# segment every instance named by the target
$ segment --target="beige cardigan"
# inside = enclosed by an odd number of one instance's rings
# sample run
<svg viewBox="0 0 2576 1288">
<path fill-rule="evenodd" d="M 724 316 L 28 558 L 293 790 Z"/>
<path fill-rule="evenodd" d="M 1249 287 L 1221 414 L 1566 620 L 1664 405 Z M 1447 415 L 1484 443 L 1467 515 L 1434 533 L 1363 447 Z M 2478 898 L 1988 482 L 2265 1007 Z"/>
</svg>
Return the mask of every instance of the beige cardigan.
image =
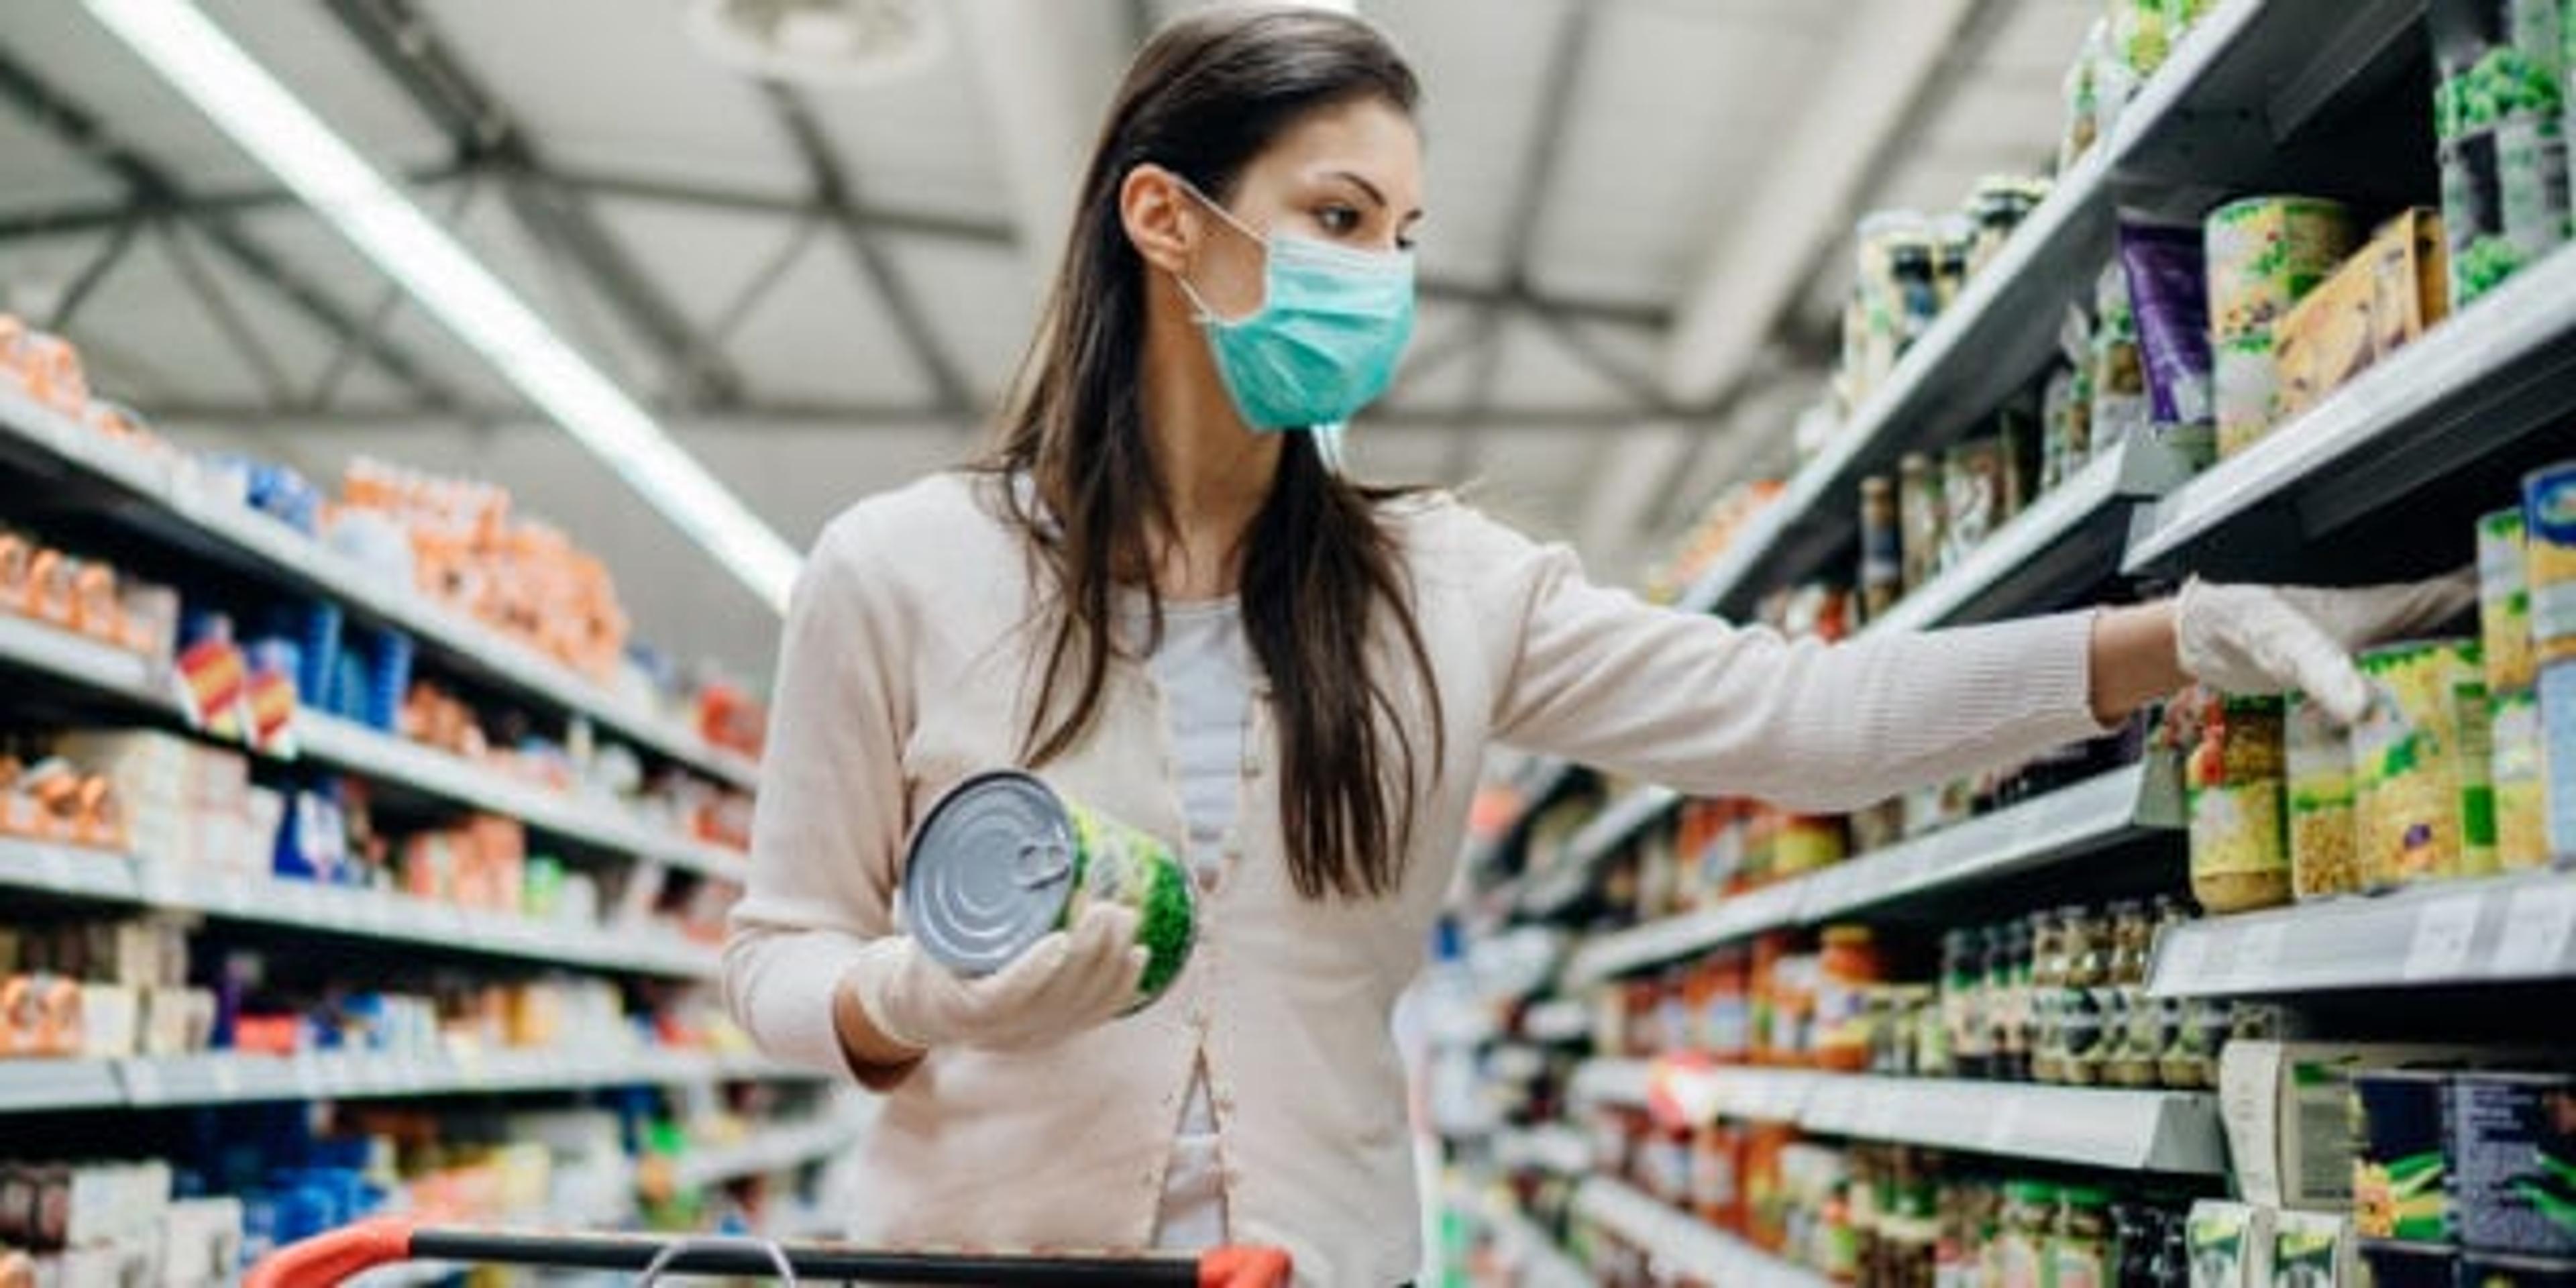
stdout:
<svg viewBox="0 0 2576 1288">
<path fill-rule="evenodd" d="M 1586 582 L 1569 551 L 1537 545 L 1446 497 L 1392 508 L 1446 715 L 1448 755 L 1421 805 L 1400 891 L 1381 900 L 1308 902 L 1286 880 L 1266 686 L 1257 690 L 1241 788 L 1242 852 L 1202 908 L 1198 949 L 1171 993 L 1145 1011 L 1040 1052 L 939 1049 L 894 1082 L 866 1149 L 866 1197 L 850 1215 L 862 1241 L 993 1248 L 1139 1248 L 1148 1244 L 1172 1138 L 1196 1061 L 1204 1057 L 1218 1114 L 1232 1239 L 1288 1247 L 1304 1284 L 1385 1285 L 1413 1277 L 1421 1262 L 1403 1075 L 1389 1031 L 1392 1004 L 1421 968 L 1488 742 L 1532 748 L 1701 793 L 1763 796 L 1806 810 L 1839 810 L 2096 734 L 2088 703 L 2088 617 L 2075 615 L 1829 647 L 1659 609 Z M 786 624 L 747 895 L 735 909 L 724 977 L 731 1009 L 768 1052 L 826 1070 L 846 1068 L 830 1022 L 833 989 L 862 941 L 897 931 L 891 911 L 907 832 L 942 790 L 968 772 L 1014 764 L 1040 631 L 1030 629 L 1033 589 L 1020 537 L 999 520 L 985 484 L 950 474 L 859 503 L 827 527 L 798 586 Z M 1141 662 L 1120 661 L 1094 734 L 1042 776 L 1075 798 L 1160 836 L 1185 835 L 1159 694 Z"/>
</svg>

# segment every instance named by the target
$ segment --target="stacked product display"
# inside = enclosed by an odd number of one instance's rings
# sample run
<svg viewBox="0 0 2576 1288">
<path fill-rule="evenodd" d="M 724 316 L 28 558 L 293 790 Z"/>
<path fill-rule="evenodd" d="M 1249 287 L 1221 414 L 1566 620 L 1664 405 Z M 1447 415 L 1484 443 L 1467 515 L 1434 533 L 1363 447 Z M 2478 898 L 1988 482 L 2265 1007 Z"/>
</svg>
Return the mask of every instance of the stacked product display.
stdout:
<svg viewBox="0 0 2576 1288">
<path fill-rule="evenodd" d="M 854 1141 L 865 1117 L 809 1074 L 759 1060 L 712 995 L 725 911 L 740 892 L 764 712 L 733 684 L 680 685 L 672 665 L 632 645 L 609 571 L 494 487 L 359 460 L 330 496 L 291 468 L 183 450 L 129 409 L 92 397 L 71 344 L 0 317 L 0 471 L 0 493 L 48 498 L 0 517 L 0 879 L 0 1116 L 0 1285 L 223 1284 L 264 1249 L 381 1211 L 441 1220 L 597 1228 L 814 1230 L 831 1215 L 820 1169 Z"/>
<path fill-rule="evenodd" d="M 1832 395 L 1794 429 L 1799 468 L 1692 543 L 1692 563 L 1658 583 L 1679 607 L 1829 641 L 2008 618 L 2168 592 L 2188 577 L 2345 585 L 2478 569 L 2478 613 L 2359 655 L 2369 712 L 2347 727 L 2300 694 L 2178 693 L 2099 741 L 1838 818 L 1679 793 L 1542 762 L 1479 820 L 1461 962 L 1548 953 L 1546 964 L 1448 991 L 1474 1018 L 1441 1024 L 1438 1059 L 1483 1080 L 1490 1111 L 1448 1133 L 1452 1259 L 1474 1283 L 2185 1285 L 2200 1288 L 2474 1287 L 2576 1283 L 2564 988 L 2576 970 L 2576 412 L 2562 357 L 2576 336 L 2564 112 L 2575 17 L 2555 0 L 2436 0 L 2429 7 L 2109 0 L 2067 79 L 2069 119 L 2054 179 L 1983 182 L 1961 216 L 1865 215 Z M 2395 167 L 2369 154 L 2385 134 L 2419 150 Z"/>
</svg>

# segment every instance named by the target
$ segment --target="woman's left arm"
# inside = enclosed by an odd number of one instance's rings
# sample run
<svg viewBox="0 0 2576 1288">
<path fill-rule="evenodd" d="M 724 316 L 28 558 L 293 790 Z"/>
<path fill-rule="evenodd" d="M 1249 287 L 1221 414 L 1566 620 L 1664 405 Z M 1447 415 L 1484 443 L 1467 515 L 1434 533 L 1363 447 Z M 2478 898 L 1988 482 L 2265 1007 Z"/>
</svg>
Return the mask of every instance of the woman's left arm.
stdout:
<svg viewBox="0 0 2576 1288">
<path fill-rule="evenodd" d="M 2173 601 L 1931 632 L 1880 634 L 1832 645 L 1658 608 L 1586 581 L 1569 551 L 1535 547 L 1515 536 L 1485 553 L 1510 571 L 1486 584 L 1520 630 L 1495 717 L 1496 738 L 1701 794 L 1753 796 L 1816 812 L 1845 810 L 2085 739 L 2194 678 L 2231 691 L 2309 690 L 2346 719 L 2367 701 L 2348 653 L 2362 644 L 2435 626 L 2474 602 L 2474 584 L 2457 578 L 2408 586 L 2332 591 L 2193 583 Z"/>
</svg>

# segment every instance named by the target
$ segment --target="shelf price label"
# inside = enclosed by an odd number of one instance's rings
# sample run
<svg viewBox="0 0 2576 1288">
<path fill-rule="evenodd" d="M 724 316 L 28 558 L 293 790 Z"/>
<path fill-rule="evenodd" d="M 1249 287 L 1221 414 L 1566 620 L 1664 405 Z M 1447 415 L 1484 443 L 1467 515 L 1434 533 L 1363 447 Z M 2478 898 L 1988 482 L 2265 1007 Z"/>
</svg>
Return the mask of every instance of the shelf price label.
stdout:
<svg viewBox="0 0 2576 1288">
<path fill-rule="evenodd" d="M 2576 885 L 2554 883 L 2526 888 L 2513 893 L 2508 903 L 2503 929 L 2489 968 L 2492 974 L 2509 977 L 2545 976 L 2557 973 L 2576 925 Z"/>
<path fill-rule="evenodd" d="M 2467 966 L 2483 900 L 2478 894 L 2447 897 L 2425 903 L 2419 911 L 2401 976 L 2408 982 L 2461 976 Z"/>
</svg>

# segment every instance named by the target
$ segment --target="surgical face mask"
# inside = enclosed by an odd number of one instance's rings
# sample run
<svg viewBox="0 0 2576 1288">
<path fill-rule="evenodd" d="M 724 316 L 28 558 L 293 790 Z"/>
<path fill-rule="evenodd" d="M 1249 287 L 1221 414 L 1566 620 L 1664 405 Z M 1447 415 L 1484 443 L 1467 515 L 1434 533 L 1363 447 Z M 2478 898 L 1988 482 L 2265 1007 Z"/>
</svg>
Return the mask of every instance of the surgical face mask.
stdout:
<svg viewBox="0 0 2576 1288">
<path fill-rule="evenodd" d="M 1181 186 L 1226 223 L 1265 247 L 1264 300 L 1255 312 L 1233 320 L 1217 315 L 1185 278 L 1176 277 L 1208 338 L 1223 382 L 1245 422 L 1255 430 L 1322 429 L 1336 450 L 1341 424 L 1387 389 L 1411 334 L 1414 320 L 1414 264 L 1410 253 L 1357 251 L 1301 236 L 1257 234 L 1184 179 Z"/>
</svg>

